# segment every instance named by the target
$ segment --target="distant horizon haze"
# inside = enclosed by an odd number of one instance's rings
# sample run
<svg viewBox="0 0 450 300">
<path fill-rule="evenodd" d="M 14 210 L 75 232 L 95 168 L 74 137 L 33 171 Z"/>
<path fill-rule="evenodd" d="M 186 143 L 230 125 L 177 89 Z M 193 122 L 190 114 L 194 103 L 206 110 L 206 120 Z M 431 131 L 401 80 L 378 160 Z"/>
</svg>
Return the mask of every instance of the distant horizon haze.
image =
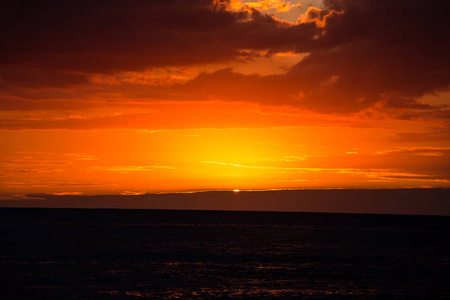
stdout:
<svg viewBox="0 0 450 300">
<path fill-rule="evenodd" d="M 210 191 L 183 193 L 169 193 L 134 195 L 65 195 L 43 194 L 31 194 L 27 200 L 0 200 L 0 207 L 30 207 L 53 208 L 99 208 L 122 209 L 159 209 L 182 210 L 222 210 L 245 211 L 311 212 L 340 213 L 391 214 L 418 215 L 433 215 L 450 216 L 450 189 L 314 189 L 292 190 L 262 191 Z"/>
</svg>

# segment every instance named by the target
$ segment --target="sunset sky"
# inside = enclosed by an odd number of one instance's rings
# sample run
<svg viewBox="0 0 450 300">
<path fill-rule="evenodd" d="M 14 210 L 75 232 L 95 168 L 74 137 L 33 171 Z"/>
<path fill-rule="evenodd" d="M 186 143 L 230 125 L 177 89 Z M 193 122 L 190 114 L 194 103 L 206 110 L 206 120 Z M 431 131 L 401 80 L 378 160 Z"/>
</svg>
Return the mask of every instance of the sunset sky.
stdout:
<svg viewBox="0 0 450 300">
<path fill-rule="evenodd" d="M 253 0 L 249 1 L 193 0 L 109 0 L 69 1 L 37 0 L 33 1 L 9 1 L 0 7 L 0 199 L 24 199 L 27 194 L 42 193 L 61 195 L 133 194 L 209 190 L 245 190 L 315 188 L 373 188 L 450 187 L 450 36 L 447 0 Z"/>
</svg>

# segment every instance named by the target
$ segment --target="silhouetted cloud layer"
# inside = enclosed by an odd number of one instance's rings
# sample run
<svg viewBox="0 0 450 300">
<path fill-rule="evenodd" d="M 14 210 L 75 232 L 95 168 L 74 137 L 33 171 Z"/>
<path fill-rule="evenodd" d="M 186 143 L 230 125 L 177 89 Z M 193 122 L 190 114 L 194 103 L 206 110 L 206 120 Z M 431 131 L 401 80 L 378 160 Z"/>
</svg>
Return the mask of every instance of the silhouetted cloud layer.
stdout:
<svg viewBox="0 0 450 300">
<path fill-rule="evenodd" d="M 47 90 L 92 85 L 88 79 L 90 75 L 134 71 L 141 71 L 152 68 L 226 62 L 249 59 L 262 53 L 269 56 L 282 52 L 305 53 L 309 54 L 283 75 L 243 75 L 229 68 L 202 74 L 184 84 L 178 83 L 168 87 L 140 87 L 148 101 L 163 99 L 180 100 L 199 100 L 216 99 L 230 101 L 249 101 L 272 105 L 289 105 L 321 112 L 357 112 L 368 108 L 430 110 L 445 111 L 445 107 L 438 107 L 416 101 L 426 94 L 448 90 L 450 82 L 450 43 L 446 0 L 325 0 L 323 8 L 311 8 L 294 24 L 282 21 L 251 6 L 236 11 L 226 2 L 204 0 L 182 1 L 144 1 L 140 0 L 120 1 L 65 1 L 40 0 L 36 1 L 10 1 L 0 8 L 1 43 L 0 62 L 0 91 L 8 97 L 1 101 L 0 109 L 21 109 L 11 101 L 23 101 L 22 109 L 36 106 L 34 102 L 24 101 L 33 97 L 29 89 L 47 89 L 41 99 L 49 100 L 56 96 Z M 103 92 L 108 92 L 108 87 L 102 86 Z"/>
<path fill-rule="evenodd" d="M 38 207 L 81 208 L 174 209 L 189 209 L 246 211 L 248 218 L 248 211 L 279 211 L 326 212 L 340 212 L 390 214 L 434 215 L 450 215 L 450 209 L 448 201 L 449 189 L 392 189 L 358 190 L 346 189 L 336 190 L 330 189 L 328 190 L 271 191 L 260 191 L 256 192 L 244 191 L 237 194 L 229 191 L 167 194 L 146 194 L 140 193 L 132 195 L 128 193 L 120 195 L 106 195 L 86 196 L 74 194 L 48 194 L 42 193 L 24 195 L 23 199 L 6 200 L 0 201 L 0 207 Z M 167 213 L 159 211 L 152 219 L 161 218 L 161 222 L 167 222 Z M 63 212 L 54 215 L 64 221 L 75 216 L 72 211 L 68 217 Z M 135 222 L 143 223 L 141 219 L 136 219 L 137 214 L 133 213 L 131 218 Z M 19 217 L 11 213 L 14 218 L 8 216 L 12 222 L 16 222 Z M 200 222 L 195 211 L 192 215 L 196 222 Z M 113 212 L 112 219 L 117 223 L 117 213 Z M 85 222 L 87 212 L 84 211 L 81 218 Z M 20 211 L 20 217 L 24 217 L 24 212 Z M 225 222 L 229 222 L 230 218 L 226 216 Z M 47 212 L 42 210 L 40 216 Z M 28 219 L 37 216 L 33 214 Z M 149 216 L 142 214 L 145 218 Z"/>
<path fill-rule="evenodd" d="M 310 53 L 307 57 L 291 68 L 286 74 L 266 77 L 252 75 L 246 76 L 225 70 L 209 74 L 203 74 L 192 82 L 215 82 L 217 86 L 200 84 L 207 87 L 218 97 L 229 100 L 241 94 L 243 99 L 271 104 L 285 104 L 299 106 L 322 112 L 352 112 L 375 106 L 392 109 L 434 109 L 430 105 L 417 102 L 417 99 L 429 93 L 447 90 L 450 82 L 449 36 L 446 12 L 442 9 L 445 1 L 326 1 L 327 10 L 310 9 L 303 20 L 314 27 L 306 39 L 293 39 L 286 36 L 282 38 L 284 45 L 289 44 L 290 50 Z M 287 30 L 298 30 L 303 23 L 291 27 Z M 324 23 L 322 28 L 318 27 L 320 22 Z"/>
</svg>

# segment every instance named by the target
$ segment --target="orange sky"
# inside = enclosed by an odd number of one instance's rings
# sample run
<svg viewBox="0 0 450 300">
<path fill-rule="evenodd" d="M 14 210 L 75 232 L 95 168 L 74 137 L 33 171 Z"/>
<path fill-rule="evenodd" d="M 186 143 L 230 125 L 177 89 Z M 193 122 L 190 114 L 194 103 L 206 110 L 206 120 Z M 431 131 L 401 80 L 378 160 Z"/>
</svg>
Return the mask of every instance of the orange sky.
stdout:
<svg viewBox="0 0 450 300">
<path fill-rule="evenodd" d="M 1 8 L 2 46 L 0 59 L 0 199 L 23 198 L 32 193 L 67 194 L 134 194 L 179 191 L 249 189 L 443 187 L 450 187 L 450 78 L 449 37 L 445 1 L 404 0 L 250 1 L 80 1 L 38 1 L 31 4 L 11 3 Z"/>
</svg>

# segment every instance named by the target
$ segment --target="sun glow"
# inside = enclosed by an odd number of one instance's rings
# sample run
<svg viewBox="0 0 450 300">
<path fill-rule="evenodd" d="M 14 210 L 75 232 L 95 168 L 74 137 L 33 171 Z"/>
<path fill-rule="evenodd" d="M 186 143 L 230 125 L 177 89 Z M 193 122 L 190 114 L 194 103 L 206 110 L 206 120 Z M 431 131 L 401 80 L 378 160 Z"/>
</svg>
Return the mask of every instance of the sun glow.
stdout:
<svg viewBox="0 0 450 300">
<path fill-rule="evenodd" d="M 353 1 L 291 0 L 213 0 L 207 1 L 183 1 L 183 5 L 170 1 L 115 1 L 113 5 L 105 1 L 98 6 L 86 1 L 80 4 L 78 15 L 62 5 L 53 7 L 51 16 L 42 23 L 41 15 L 47 16 L 48 8 L 44 6 L 22 13 L 23 6 L 7 5 L 8 15 L 18 17 L 5 20 L 4 60 L 0 66 L 0 198 L 47 193 L 55 195 L 114 194 L 136 195 L 150 193 L 214 190 L 222 191 L 299 188 L 358 188 L 449 187 L 450 136 L 449 123 L 449 81 L 440 75 L 448 73 L 446 62 L 446 51 L 436 51 L 448 35 L 436 29 L 445 27 L 446 13 L 430 2 L 426 7 L 413 1 L 404 1 L 397 7 L 375 1 Z M 410 31 L 410 15 L 401 11 L 416 11 L 418 31 Z M 104 26 L 118 8 L 123 8 L 115 27 Z M 351 30 L 347 25 L 362 22 L 369 33 Z M 405 36 L 408 47 L 396 42 L 398 36 Z M 23 32 L 33 42 L 24 44 Z M 73 36 L 77 37 L 77 47 L 73 48 Z M 380 26 L 379 20 L 387 20 L 386 26 Z M 365 21 L 364 15 L 375 16 Z"/>
</svg>

